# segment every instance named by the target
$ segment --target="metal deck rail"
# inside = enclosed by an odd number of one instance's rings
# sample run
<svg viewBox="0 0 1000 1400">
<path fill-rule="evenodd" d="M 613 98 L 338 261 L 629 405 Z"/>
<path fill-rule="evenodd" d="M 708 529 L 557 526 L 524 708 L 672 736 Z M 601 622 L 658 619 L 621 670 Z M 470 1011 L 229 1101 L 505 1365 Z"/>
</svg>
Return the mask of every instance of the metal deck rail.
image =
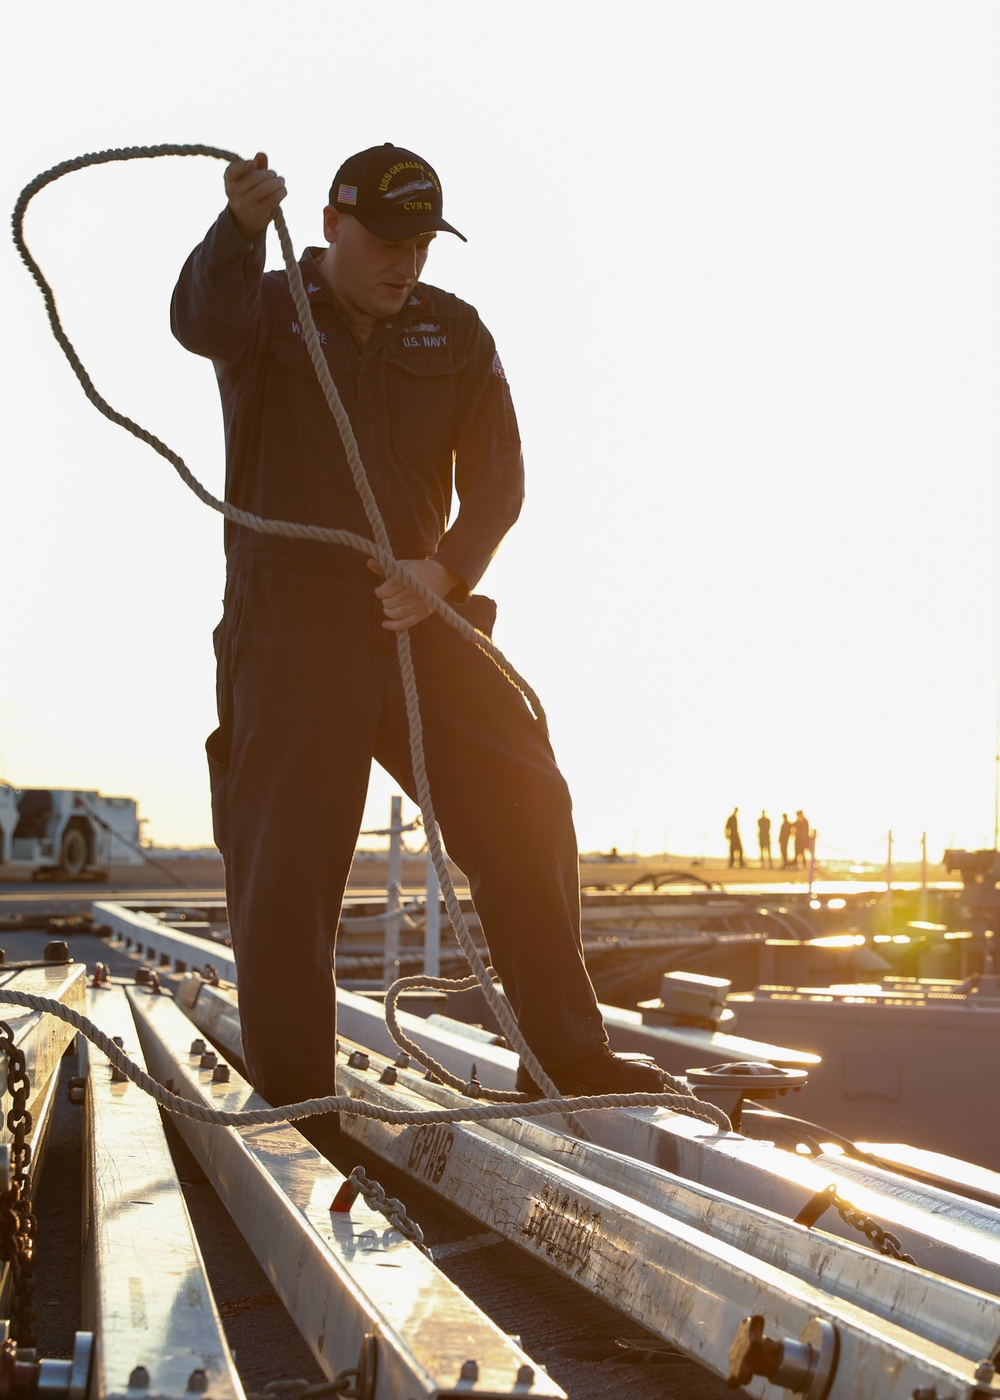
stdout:
<svg viewBox="0 0 1000 1400">
<path fill-rule="evenodd" d="M 790 1367 L 772 1376 L 796 1394 L 838 1397 L 963 1397 L 1000 1395 L 991 1382 L 1000 1349 L 1000 1210 L 868 1165 L 829 1155 L 810 1159 L 662 1110 L 629 1110 L 587 1115 L 593 1145 L 578 1142 L 558 1117 L 542 1123 L 516 1119 L 488 1127 L 393 1127 L 368 1119 L 345 1117 L 347 1131 L 469 1212 L 497 1233 L 539 1256 L 722 1375 L 732 1374 L 731 1345 L 746 1358 L 762 1342 L 747 1318 L 760 1315 L 783 1346 Z M 436 1016 L 423 1020 L 403 1012 L 399 1017 L 407 1033 L 464 1080 L 478 1076 L 493 1087 L 512 1087 L 517 1060 L 485 1033 Z M 793 1222 L 803 1206 L 834 1188 L 877 1229 L 892 1230 L 922 1268 L 873 1255 L 861 1248 L 857 1228 L 831 1207 L 811 1231 Z M 455 1102 L 449 1092 L 404 1069 L 390 1085 L 365 1068 L 343 1067 L 340 1090 L 389 1106 Z M 227 1053 L 238 1054 L 239 1021 L 234 995 L 189 976 L 180 991 L 191 1016 Z M 339 1029 L 345 1038 L 390 1061 L 397 1057 L 378 1000 L 339 992 Z M 750 1394 L 775 1394 L 771 1381 L 743 1377 Z M 134 994 L 137 1006 L 166 1001 Z"/>
<path fill-rule="evenodd" d="M 830 1154 L 812 1159 L 736 1134 L 721 1134 L 704 1123 L 669 1112 L 639 1109 L 588 1115 L 587 1130 L 597 1144 L 793 1220 L 808 1202 L 832 1185 L 861 1213 L 875 1218 L 899 1237 L 903 1249 L 931 1271 L 1000 1297 L 1000 1210 L 928 1184 L 904 1180 L 893 1172 Z M 460 1024 L 433 1016 L 425 1020 L 400 1011 L 400 1025 L 454 1074 L 468 1080 L 474 1063 L 484 1085 L 513 1089 L 517 1058 L 472 1027 L 467 1035 Z M 381 1002 L 338 990 L 338 1027 L 343 1036 L 391 1058 L 398 1052 L 386 1029 Z M 823 1229 L 852 1241 L 859 1239 L 857 1230 L 830 1208 L 823 1217 Z M 554 1119 L 551 1126 L 567 1127 Z"/>
<path fill-rule="evenodd" d="M 544 1125 L 513 1120 L 504 1130 L 464 1125 L 399 1126 L 346 1115 L 344 1128 L 358 1141 L 430 1186 L 502 1237 L 513 1241 L 723 1376 L 733 1375 L 730 1354 L 747 1316 L 760 1315 L 789 1358 L 799 1353 L 801 1369 L 789 1382 L 797 1393 L 840 1400 L 910 1400 L 914 1394 L 961 1397 L 999 1395 L 975 1373 L 1000 1342 L 1000 1301 L 894 1261 L 874 1258 L 856 1247 L 756 1211 L 741 1223 L 742 1205 L 548 1130 Z M 447 1100 L 448 1093 L 411 1071 L 390 1068 L 363 1055 L 338 1069 L 342 1092 L 387 1107 L 420 1107 Z M 761 1376 L 743 1381 L 750 1394 L 775 1395 L 773 1383 Z M 219 995 L 206 988 L 206 1006 Z"/>
<path fill-rule="evenodd" d="M 1000 1340 L 1000 1302 L 890 1260 L 876 1260 L 836 1239 L 821 1240 L 785 1221 L 772 1247 L 752 1248 L 772 1224 L 763 1212 L 739 1229 L 739 1202 L 727 1202 L 729 1230 L 722 1229 L 723 1202 L 703 1200 L 700 1221 L 688 1200 L 688 1220 L 672 1208 L 669 1175 L 659 1172 L 659 1209 L 642 1199 L 641 1167 L 618 1173 L 618 1189 L 605 1183 L 615 1172 L 605 1153 L 603 1180 L 593 1171 L 591 1146 L 577 1143 L 574 1168 L 536 1149 L 546 1146 L 544 1127 L 528 1143 L 515 1119 L 518 1142 L 479 1126 L 396 1127 L 377 1120 L 345 1117 L 346 1130 L 359 1141 L 440 1192 L 497 1233 L 533 1253 L 721 1375 L 731 1377 L 731 1351 L 745 1316 L 764 1315 L 768 1331 L 788 1341 L 834 1335 L 838 1359 L 822 1358 L 820 1347 L 800 1393 L 867 1400 L 909 1400 L 914 1394 L 969 1395 L 976 1391 L 975 1370 Z M 420 1075 L 398 1071 L 395 1085 L 383 1084 L 378 1065 L 338 1068 L 344 1093 L 387 1107 L 412 1107 L 428 1102 Z M 745 1382 L 750 1394 L 775 1393 L 767 1381 Z"/>
<path fill-rule="evenodd" d="M 95 901 L 92 907 L 94 922 L 105 925 L 111 932 L 112 938 L 121 943 L 126 951 L 132 951 L 157 966 L 180 972 L 202 968 L 209 962 L 222 980 L 232 981 L 236 980 L 236 964 L 231 949 L 222 943 L 208 940 L 183 930 L 181 926 L 167 924 L 155 915 L 117 901 Z"/>
<path fill-rule="evenodd" d="M 177 1125 L 329 1377 L 358 1366 L 370 1383 L 358 1392 L 370 1400 L 434 1400 L 469 1395 L 491 1400 L 517 1396 L 556 1400 L 565 1393 L 461 1293 L 414 1244 L 386 1223 L 385 1217 L 358 1200 L 350 1213 L 331 1213 L 332 1200 L 345 1180 L 292 1126 L 240 1129 L 207 1126 L 178 1116 Z M 149 1070 L 184 1096 L 233 1112 L 264 1103 L 236 1073 L 219 1083 L 212 1067 L 202 1067 L 202 1051 L 191 1052 L 192 1024 L 172 1000 L 136 986 L 129 994 Z"/>
<path fill-rule="evenodd" d="M 73 1039 L 74 1032 L 67 1024 L 52 1017 L 11 1005 L 0 1006 L 0 1016 L 11 1028 L 15 1045 L 25 1057 L 25 1068 L 30 1084 L 26 1106 L 33 1122 L 28 1139 L 31 1150 L 28 1179 L 32 1186 L 42 1170 L 58 1077 L 57 1071 L 63 1054 Z M 83 1011 L 87 971 L 80 965 L 61 962 L 42 966 L 0 969 L 0 985 L 31 994 L 50 997 Z M 12 1166 L 12 1134 L 8 1118 L 14 1100 L 8 1087 L 8 1065 L 4 1063 L 0 1083 L 4 1086 L 0 1102 L 0 1193 L 9 1190 Z M 4 1260 L 0 1266 L 0 1316 L 10 1318 L 12 1273 L 10 1260 Z"/>
<path fill-rule="evenodd" d="M 143 1400 L 144 1395 L 163 1400 L 190 1400 L 200 1392 L 219 1400 L 242 1400 L 242 1392 L 164 1133 L 158 1108 L 149 1096 L 114 1070 L 106 1056 L 89 1044 L 89 1073 L 86 1097 L 88 1188 L 84 1258 L 84 1325 L 95 1334 L 90 1400 Z M 87 1014 L 120 1043 L 126 1054 L 146 1068 L 124 987 L 108 985 L 88 992 Z"/>
</svg>

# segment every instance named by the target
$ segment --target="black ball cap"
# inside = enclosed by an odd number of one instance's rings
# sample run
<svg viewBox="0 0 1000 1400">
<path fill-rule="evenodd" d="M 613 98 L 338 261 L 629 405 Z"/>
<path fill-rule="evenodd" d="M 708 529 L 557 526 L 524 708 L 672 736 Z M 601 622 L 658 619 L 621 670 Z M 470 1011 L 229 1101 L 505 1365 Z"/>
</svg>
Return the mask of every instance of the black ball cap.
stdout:
<svg viewBox="0 0 1000 1400">
<path fill-rule="evenodd" d="M 442 217 L 443 201 L 440 181 L 432 166 L 413 152 L 387 143 L 349 157 L 338 170 L 330 190 L 330 204 L 339 211 L 353 215 L 371 234 L 388 241 L 400 240 L 431 231 L 451 232 L 466 242 L 465 237 Z"/>
</svg>

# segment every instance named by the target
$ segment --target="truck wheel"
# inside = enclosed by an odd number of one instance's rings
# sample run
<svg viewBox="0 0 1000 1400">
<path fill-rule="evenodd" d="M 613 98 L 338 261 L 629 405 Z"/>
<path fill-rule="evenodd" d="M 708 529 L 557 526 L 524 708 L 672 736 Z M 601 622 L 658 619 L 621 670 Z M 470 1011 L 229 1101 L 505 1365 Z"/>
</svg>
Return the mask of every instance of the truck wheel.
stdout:
<svg viewBox="0 0 1000 1400">
<path fill-rule="evenodd" d="M 87 860 L 87 841 L 84 832 L 77 828 L 71 827 L 65 831 L 61 844 L 60 865 L 65 873 L 72 876 L 77 876 L 83 873 Z"/>
</svg>

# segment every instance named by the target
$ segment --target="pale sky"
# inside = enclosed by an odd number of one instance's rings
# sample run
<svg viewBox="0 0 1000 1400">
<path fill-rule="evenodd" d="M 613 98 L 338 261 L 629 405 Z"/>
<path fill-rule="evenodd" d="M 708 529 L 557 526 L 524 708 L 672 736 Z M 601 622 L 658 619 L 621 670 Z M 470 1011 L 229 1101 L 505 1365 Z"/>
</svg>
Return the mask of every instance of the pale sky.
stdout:
<svg viewBox="0 0 1000 1400">
<path fill-rule="evenodd" d="M 284 209 L 296 248 L 319 241 L 328 182 L 347 153 L 387 140 L 418 150 L 438 168 L 448 216 L 470 239 L 437 238 L 424 277 L 475 304 L 496 337 L 521 422 L 527 474 L 526 508 L 481 586 L 500 602 L 496 641 L 541 695 L 574 797 L 581 847 L 722 853 L 724 817 L 739 804 L 748 849 L 757 813 L 806 810 L 827 858 L 879 859 L 890 827 L 904 859 L 927 831 L 932 860 L 948 845 L 992 845 L 1000 640 L 1000 269 L 1000 9 L 995 2 L 728 0 L 584 9 L 568 2 L 327 4 L 284 21 L 271 5 L 96 3 L 17 10 L 4 23 L 11 64 L 3 89 L 5 207 L 37 173 L 85 151 L 174 141 L 266 152 L 290 186 Z M 11 247 L 0 265 L 7 327 L 0 646 L 0 776 L 19 786 L 79 786 L 138 797 L 152 839 L 195 846 L 211 839 L 203 739 L 214 725 L 212 634 L 224 585 L 220 523 L 154 454 L 90 407 L 48 330 L 41 298 Z M 179 266 L 223 205 L 221 162 L 173 159 L 78 172 L 42 192 L 29 209 L 26 236 L 55 290 L 67 330 L 104 395 L 179 451 L 212 490 L 223 490 L 222 431 L 213 371 L 171 340 L 166 309 Z M 392 784 L 376 774 L 366 824 L 384 825 Z"/>
</svg>

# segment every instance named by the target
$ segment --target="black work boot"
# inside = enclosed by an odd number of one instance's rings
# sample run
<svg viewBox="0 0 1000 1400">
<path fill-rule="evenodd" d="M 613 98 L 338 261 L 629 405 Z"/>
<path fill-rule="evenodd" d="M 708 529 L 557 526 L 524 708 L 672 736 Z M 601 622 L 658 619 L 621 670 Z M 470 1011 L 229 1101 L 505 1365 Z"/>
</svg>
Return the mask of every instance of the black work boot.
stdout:
<svg viewBox="0 0 1000 1400">
<path fill-rule="evenodd" d="M 616 1055 L 607 1047 L 580 1060 L 556 1067 L 546 1068 L 546 1072 L 561 1094 L 567 1096 L 595 1096 L 617 1093 L 659 1093 L 668 1091 L 668 1076 L 647 1056 L 630 1054 Z M 519 1063 L 515 1084 L 517 1091 L 538 1098 L 543 1097 L 542 1092 L 524 1067 Z"/>
</svg>

